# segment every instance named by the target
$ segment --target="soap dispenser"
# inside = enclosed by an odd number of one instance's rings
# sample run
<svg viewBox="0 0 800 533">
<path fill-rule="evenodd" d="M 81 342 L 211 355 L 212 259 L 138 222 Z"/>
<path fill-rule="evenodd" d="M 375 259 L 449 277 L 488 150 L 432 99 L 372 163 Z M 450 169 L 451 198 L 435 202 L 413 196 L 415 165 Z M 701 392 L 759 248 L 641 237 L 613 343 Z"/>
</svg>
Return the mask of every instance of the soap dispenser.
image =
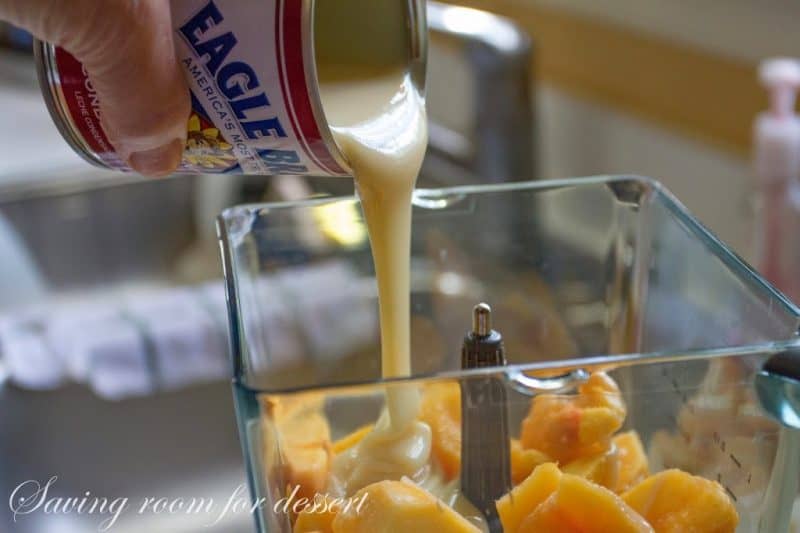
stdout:
<svg viewBox="0 0 800 533">
<path fill-rule="evenodd" d="M 754 254 L 756 267 L 766 278 L 796 303 L 800 302 L 800 118 L 795 112 L 796 93 L 800 85 L 800 61 L 786 58 L 765 60 L 761 65 L 759 73 L 761 82 L 769 92 L 770 108 L 757 116 L 754 128 L 755 171 L 757 178 L 756 188 L 755 245 Z"/>
</svg>

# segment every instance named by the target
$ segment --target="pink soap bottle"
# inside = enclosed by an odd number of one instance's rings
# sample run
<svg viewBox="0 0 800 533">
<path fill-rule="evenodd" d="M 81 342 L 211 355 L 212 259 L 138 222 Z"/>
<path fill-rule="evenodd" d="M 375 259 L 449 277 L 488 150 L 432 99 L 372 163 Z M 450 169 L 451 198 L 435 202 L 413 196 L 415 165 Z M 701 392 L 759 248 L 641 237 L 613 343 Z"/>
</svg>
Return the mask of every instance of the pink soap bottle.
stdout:
<svg viewBox="0 0 800 533">
<path fill-rule="evenodd" d="M 754 137 L 757 207 L 755 226 L 755 264 L 759 271 L 770 281 L 796 303 L 800 303 L 800 118 L 795 112 L 796 93 L 800 85 L 800 62 L 792 59 L 780 58 L 763 61 L 759 72 L 761 81 L 770 93 L 770 109 L 757 116 L 754 128 Z"/>
</svg>

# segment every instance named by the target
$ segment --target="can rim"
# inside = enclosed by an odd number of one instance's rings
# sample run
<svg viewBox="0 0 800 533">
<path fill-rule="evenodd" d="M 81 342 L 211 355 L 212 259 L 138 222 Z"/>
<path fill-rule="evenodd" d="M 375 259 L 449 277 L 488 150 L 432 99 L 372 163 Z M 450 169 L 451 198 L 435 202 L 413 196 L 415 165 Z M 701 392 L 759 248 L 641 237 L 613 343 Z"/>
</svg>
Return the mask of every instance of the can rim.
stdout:
<svg viewBox="0 0 800 533">
<path fill-rule="evenodd" d="M 301 26 L 303 46 L 303 60 L 305 65 L 306 83 L 309 88 L 309 98 L 315 122 L 319 125 L 320 133 L 324 143 L 335 160 L 346 172 L 352 174 L 353 170 L 344 156 L 339 145 L 336 141 L 325 113 L 322 101 L 316 61 L 315 39 L 314 28 L 315 24 L 316 0 L 309 0 L 303 3 L 302 22 Z"/>
<path fill-rule="evenodd" d="M 411 55 L 409 59 L 410 71 L 412 77 L 415 85 L 424 100 L 427 88 L 427 70 L 429 39 L 427 19 L 427 4 L 425 0 L 409 0 L 409 18 L 408 22 L 410 30 L 411 44 Z"/>
<path fill-rule="evenodd" d="M 322 100 L 317 68 L 314 31 L 315 26 L 316 0 L 308 0 L 303 3 L 302 23 L 303 41 L 303 59 L 305 64 L 306 82 L 309 88 L 310 100 L 315 121 L 320 125 L 320 133 L 325 144 L 334 158 L 345 171 L 352 173 L 352 169 L 336 141 L 326 116 Z M 410 0 L 408 4 L 408 18 L 410 45 L 411 53 L 409 59 L 408 68 L 417 89 L 424 99 L 427 82 L 427 51 L 428 45 L 426 15 L 426 8 L 424 0 Z"/>
<path fill-rule="evenodd" d="M 80 136 L 76 132 L 76 128 L 69 112 L 67 112 L 59 78 L 59 73 L 55 63 L 55 45 L 35 38 L 33 42 L 33 51 L 37 74 L 42 96 L 49 113 L 57 129 L 67 144 L 82 158 L 94 166 L 105 169 L 111 168 L 104 161 L 92 152 Z"/>
</svg>

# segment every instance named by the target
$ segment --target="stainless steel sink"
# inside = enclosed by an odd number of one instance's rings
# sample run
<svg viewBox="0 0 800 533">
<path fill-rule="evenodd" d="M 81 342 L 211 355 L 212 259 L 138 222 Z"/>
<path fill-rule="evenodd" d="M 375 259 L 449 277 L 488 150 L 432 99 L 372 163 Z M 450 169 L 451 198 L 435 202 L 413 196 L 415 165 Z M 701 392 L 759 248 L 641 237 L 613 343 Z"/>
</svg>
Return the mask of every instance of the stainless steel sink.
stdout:
<svg viewBox="0 0 800 533">
<path fill-rule="evenodd" d="M 17 485 L 31 479 L 44 484 L 53 476 L 59 477 L 53 488 L 53 496 L 82 496 L 86 490 L 97 496 L 129 498 L 132 506 L 145 497 L 213 498 L 220 508 L 245 480 L 229 381 L 221 379 L 213 383 L 116 402 L 101 400 L 83 385 L 71 384 L 52 391 L 25 391 L 12 385 L 0 386 L 0 493 L 5 503 Z M 221 272 L 212 239 L 199 236 L 197 193 L 199 178 L 179 177 L 161 182 L 136 181 L 128 183 L 89 182 L 25 191 L 7 191 L 0 199 L 0 215 L 15 231 L 36 269 L 36 283 L 24 301 L 41 305 L 64 294 L 111 291 L 122 285 L 140 283 L 169 287 L 202 279 L 217 279 Z M 235 533 L 252 531 L 252 516 L 229 513 L 213 527 L 203 527 L 217 519 L 215 515 L 141 514 L 128 510 L 112 531 L 186 532 L 203 530 Z M 36 512 L 14 519 L 7 504 L 0 506 L 0 530 L 43 533 L 95 531 L 104 517 L 72 514 L 61 516 Z M 18 297 L 1 305 L 6 314 L 23 309 Z"/>
<path fill-rule="evenodd" d="M 0 213 L 14 227 L 32 255 L 46 286 L 54 291 L 138 280 L 171 279 L 174 275 L 174 265 L 178 259 L 196 239 L 193 199 L 193 180 L 187 176 L 161 181 L 139 181 L 113 186 L 106 183 L 86 183 L 79 185 L 64 185 L 30 193 L 8 193 L 0 197 Z"/>
<path fill-rule="evenodd" d="M 109 516 L 83 514 L 49 515 L 39 512 L 18 516 L 15 524 L 7 502 L 17 485 L 35 479 L 44 486 L 53 475 L 58 477 L 50 492 L 53 497 L 81 497 L 86 491 L 110 498 L 129 497 L 131 506 L 111 531 L 165 533 L 203 530 L 234 533 L 252 531 L 252 518 L 244 514 L 228 514 L 213 528 L 199 528 L 198 519 L 204 519 L 203 525 L 215 521 L 216 515 L 200 516 L 139 514 L 133 509 L 146 497 L 214 498 L 220 510 L 244 479 L 241 450 L 237 437 L 230 384 L 221 383 L 192 387 L 175 394 L 162 394 L 117 403 L 100 401 L 83 387 L 73 386 L 53 392 L 27 392 L 11 388 L 0 390 L 0 426 L 3 430 L 0 440 L 0 493 L 4 496 L 0 510 L 0 524 L 3 531 L 39 533 L 96 531 L 98 523 Z"/>
</svg>

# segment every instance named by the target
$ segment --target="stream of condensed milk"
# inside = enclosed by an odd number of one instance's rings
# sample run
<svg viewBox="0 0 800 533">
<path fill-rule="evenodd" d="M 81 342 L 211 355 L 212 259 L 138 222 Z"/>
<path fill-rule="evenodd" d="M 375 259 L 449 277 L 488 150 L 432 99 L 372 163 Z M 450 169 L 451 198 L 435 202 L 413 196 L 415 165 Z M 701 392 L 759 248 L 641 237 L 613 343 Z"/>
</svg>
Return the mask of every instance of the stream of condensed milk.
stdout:
<svg viewBox="0 0 800 533">
<path fill-rule="evenodd" d="M 316 0 L 315 40 L 318 78 L 325 115 L 337 144 L 353 172 L 368 231 L 377 279 L 380 323 L 382 374 L 386 378 L 411 376 L 410 331 L 410 255 L 412 195 L 427 145 L 427 122 L 424 97 L 411 76 L 409 25 L 397 23 L 407 19 L 408 2 L 400 0 Z M 418 419 L 420 398 L 418 388 L 408 385 L 386 386 L 385 407 L 374 429 L 358 445 L 335 458 L 332 477 L 338 492 L 350 494 L 375 481 L 405 477 L 421 482 L 429 469 L 431 429 Z"/>
<path fill-rule="evenodd" d="M 380 322 L 382 374 L 386 378 L 411 376 L 410 329 L 410 263 L 412 195 L 427 145 L 427 121 L 424 97 L 408 69 L 407 28 L 396 23 L 407 3 L 397 0 L 318 0 L 316 18 L 346 20 L 345 26 L 317 25 L 317 71 L 325 114 L 336 141 L 353 172 L 368 231 L 377 279 Z M 357 444 L 334 458 L 329 490 L 335 494 L 349 496 L 369 484 L 387 479 L 410 478 L 479 524 L 479 514 L 460 494 L 458 481 L 443 482 L 443 477 L 431 467 L 431 428 L 419 419 L 420 391 L 412 384 L 395 384 L 386 386 L 385 406 L 373 430 Z M 363 33 L 365 19 L 372 33 L 367 44 L 351 37 Z"/>
<path fill-rule="evenodd" d="M 411 372 L 410 337 L 410 245 L 412 194 L 427 144 L 427 127 L 424 99 L 405 70 L 381 68 L 330 76 L 320 72 L 322 97 L 335 138 L 353 171 L 369 235 L 377 278 L 380 320 L 382 373 L 387 378 L 410 376 Z M 429 426 L 417 420 L 420 393 L 412 386 L 387 386 L 386 407 L 373 430 L 360 444 L 335 459 L 333 473 L 343 493 L 350 494 L 371 483 L 385 479 L 398 479 L 404 476 L 421 481 L 429 462 L 431 433 Z"/>
<path fill-rule="evenodd" d="M 421 89 L 415 83 L 411 65 L 414 24 L 409 20 L 411 3 L 407 0 L 315 0 L 314 33 L 317 74 L 325 116 L 340 149 L 353 173 L 367 226 L 378 285 L 378 302 L 380 317 L 382 373 L 385 378 L 411 376 L 410 329 L 411 198 L 428 141 L 425 102 Z M 350 494 L 375 481 L 407 477 L 422 483 L 430 467 L 431 431 L 428 425 L 418 420 L 420 398 L 418 388 L 406 384 L 386 386 L 385 407 L 373 430 L 357 445 L 333 459 L 332 483 L 334 492 Z"/>
</svg>

